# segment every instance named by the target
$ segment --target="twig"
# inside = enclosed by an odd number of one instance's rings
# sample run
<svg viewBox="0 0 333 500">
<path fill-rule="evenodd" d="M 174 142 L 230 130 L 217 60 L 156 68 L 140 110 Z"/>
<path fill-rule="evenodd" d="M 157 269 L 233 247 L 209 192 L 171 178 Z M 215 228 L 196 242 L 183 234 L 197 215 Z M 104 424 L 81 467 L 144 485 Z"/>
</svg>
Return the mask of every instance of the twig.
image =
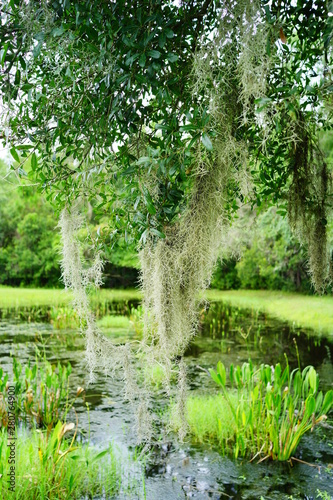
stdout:
<svg viewBox="0 0 333 500">
<path fill-rule="evenodd" d="M 294 460 L 303 464 L 307 465 L 311 467 L 314 467 L 318 469 L 319 473 L 321 473 L 321 466 L 320 466 L 316 464 L 312 464 L 302 460 L 295 457 L 291 457 L 288 461 L 291 465 L 292 467 L 292 460 Z"/>
<path fill-rule="evenodd" d="M 211 376 L 209 371 L 206 369 L 198 365 L 196 365 L 196 368 L 200 369 L 200 370 L 205 372 L 210 376 Z"/>
<path fill-rule="evenodd" d="M 260 455 L 264 447 L 264 443 L 261 448 L 253 457 L 249 462 L 251 463 L 254 459 L 255 460 L 256 457 Z"/>
</svg>

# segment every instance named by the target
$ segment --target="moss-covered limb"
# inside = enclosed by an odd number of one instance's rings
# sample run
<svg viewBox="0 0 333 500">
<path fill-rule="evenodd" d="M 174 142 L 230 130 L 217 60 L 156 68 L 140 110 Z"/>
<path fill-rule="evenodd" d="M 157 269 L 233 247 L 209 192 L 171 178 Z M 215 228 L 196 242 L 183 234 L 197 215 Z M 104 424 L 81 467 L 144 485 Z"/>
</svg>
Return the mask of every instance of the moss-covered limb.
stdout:
<svg viewBox="0 0 333 500">
<path fill-rule="evenodd" d="M 167 357 L 171 359 L 183 353 L 191 337 L 195 334 L 197 323 L 197 313 L 200 301 L 200 293 L 208 286 L 213 269 L 220 250 L 225 220 L 224 202 L 225 178 L 228 174 L 224 165 L 212 169 L 198 179 L 193 195 L 191 204 L 177 225 L 167 229 L 165 240 L 160 240 L 156 245 L 152 242 L 141 251 L 143 296 L 146 310 L 150 312 L 150 326 L 153 333 L 152 342 L 156 345 L 155 354 L 162 358 Z"/>
<path fill-rule="evenodd" d="M 146 311 L 150 311 L 150 325 L 146 329 L 152 336 L 150 341 L 156 345 L 159 355 L 172 358 L 183 353 L 196 329 L 200 294 L 209 284 L 214 267 L 222 246 L 226 244 L 228 188 L 231 181 L 242 179 L 242 184 L 247 187 L 247 157 L 246 146 L 239 134 L 239 127 L 247 102 L 265 91 L 263 84 L 257 87 L 252 80 L 250 85 L 244 76 L 248 69 L 245 56 L 238 61 L 234 56 L 235 44 L 240 46 L 245 55 L 251 52 L 251 58 L 258 62 L 263 33 L 259 34 L 258 25 L 260 18 L 259 4 L 245 0 L 230 5 L 223 16 L 215 39 L 196 54 L 193 66 L 193 93 L 204 95 L 203 108 L 209 107 L 210 126 L 214 131 L 213 149 L 199 144 L 191 170 L 193 179 L 187 205 L 179 220 L 171 226 L 165 228 L 166 239 L 156 242 L 150 240 L 141 252 L 142 286 Z M 232 31 L 233 41 L 226 36 Z M 247 21 L 245 29 L 243 25 L 244 15 Z M 240 83 L 243 74 L 244 82 Z"/>
</svg>

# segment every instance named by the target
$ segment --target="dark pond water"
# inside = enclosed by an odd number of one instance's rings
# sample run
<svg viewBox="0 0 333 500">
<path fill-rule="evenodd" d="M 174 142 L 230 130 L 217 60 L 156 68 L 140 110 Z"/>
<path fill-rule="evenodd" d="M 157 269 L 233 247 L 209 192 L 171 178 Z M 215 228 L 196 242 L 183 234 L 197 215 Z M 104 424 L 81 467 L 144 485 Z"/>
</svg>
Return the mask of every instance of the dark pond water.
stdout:
<svg viewBox="0 0 333 500">
<path fill-rule="evenodd" d="M 161 438 L 145 460 L 145 493 L 148 500 L 172 500 L 180 498 L 246 499 L 250 500 L 317 499 L 322 491 L 333 496 L 333 428 L 327 425 L 316 429 L 303 438 L 297 452 L 297 457 L 316 466 L 312 467 L 298 462 L 293 464 L 264 462 L 258 464 L 244 460 L 234 460 L 220 455 L 217 449 L 208 445 L 196 444 L 188 440 L 183 446 L 178 443 L 176 436 L 161 430 Z M 298 346 L 302 367 L 312 363 L 319 373 L 322 389 L 326 390 L 333 387 L 333 339 L 316 336 L 313 332 L 296 329 L 260 314 L 230 308 L 220 303 L 213 303 L 208 312 L 203 313 L 201 330 L 186 354 L 189 373 L 190 388 L 193 393 L 216 392 L 216 388 L 204 369 L 213 368 L 220 359 L 227 365 L 241 363 L 251 358 L 254 363 L 283 363 L 285 352 L 292 366 L 297 366 L 295 340 Z M 121 381 L 107 378 L 101 373 L 97 374 L 96 382 L 88 387 L 84 353 L 84 339 L 75 331 L 55 331 L 51 325 L 43 323 L 26 323 L 4 318 L 0 323 L 0 366 L 10 373 L 12 364 L 11 355 L 15 355 L 23 364 L 35 356 L 35 346 L 43 347 L 50 361 L 70 361 L 72 365 L 71 386 L 86 386 L 86 400 L 90 406 L 90 432 L 92 441 L 104 448 L 108 441 L 113 441 L 125 455 L 135 451 L 135 438 L 132 429 L 134 419 L 130 406 L 123 401 L 123 386 Z M 86 407 L 83 403 L 77 407 L 81 429 L 89 429 Z M 163 409 L 167 402 L 162 394 L 155 396 L 156 411 Z M 145 498 L 142 491 L 136 494 L 135 498 Z M 131 498 L 127 492 L 118 498 Z M 141 474 L 138 467 L 132 474 Z"/>
</svg>

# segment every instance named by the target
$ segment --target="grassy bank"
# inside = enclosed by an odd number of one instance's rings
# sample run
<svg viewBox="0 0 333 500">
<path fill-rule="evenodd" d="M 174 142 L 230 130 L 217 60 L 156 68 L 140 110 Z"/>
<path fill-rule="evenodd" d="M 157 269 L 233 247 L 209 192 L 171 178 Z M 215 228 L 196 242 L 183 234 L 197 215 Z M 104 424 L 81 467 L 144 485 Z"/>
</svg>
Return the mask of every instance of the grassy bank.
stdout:
<svg viewBox="0 0 333 500">
<path fill-rule="evenodd" d="M 264 312 L 273 317 L 293 323 L 300 327 L 313 329 L 320 332 L 333 335 L 333 296 L 308 296 L 290 292 L 257 290 L 244 290 L 224 291 L 210 290 L 206 293 L 209 301 L 222 301 L 241 308 L 251 309 Z"/>
<path fill-rule="evenodd" d="M 306 328 L 311 328 L 319 332 L 333 335 L 333 296 L 308 296 L 290 292 L 255 290 L 241 290 L 225 291 L 209 290 L 206 297 L 211 301 L 222 301 L 238 307 L 262 311 L 278 319 L 294 323 L 298 326 Z M 72 294 L 61 289 L 44 289 L 16 288 L 0 286 L 0 309 L 51 306 L 55 308 L 70 305 Z M 111 290 L 103 289 L 91 294 L 92 304 L 97 303 L 138 300 L 142 297 L 139 290 Z"/>
<path fill-rule="evenodd" d="M 46 306 L 51 305 L 57 307 L 67 305 L 72 301 L 72 294 L 62 289 L 45 289 L 23 288 L 16 288 L 4 286 L 0 286 L 0 309 L 5 308 L 15 308 L 37 306 Z M 92 301 L 102 302 L 107 301 L 129 300 L 138 299 L 141 297 L 139 290 L 112 290 L 102 289 L 93 294 L 92 295 Z"/>
</svg>

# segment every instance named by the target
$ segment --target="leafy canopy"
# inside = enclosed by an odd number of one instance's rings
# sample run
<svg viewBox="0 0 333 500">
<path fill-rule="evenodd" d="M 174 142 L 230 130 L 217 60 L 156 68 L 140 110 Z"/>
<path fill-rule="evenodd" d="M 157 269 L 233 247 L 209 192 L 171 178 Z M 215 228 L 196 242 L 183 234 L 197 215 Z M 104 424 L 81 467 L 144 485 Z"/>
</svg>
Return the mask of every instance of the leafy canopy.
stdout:
<svg viewBox="0 0 333 500">
<path fill-rule="evenodd" d="M 42 1 L 4 0 L 1 9 L 1 100 L 7 112 L 3 117 L 2 139 L 8 144 L 19 174 L 34 179 L 60 207 L 82 195 L 95 202 L 95 210 L 109 214 L 112 229 L 128 238 L 130 234 L 145 241 L 147 237 L 164 237 L 164 229 L 181 215 L 191 190 L 198 143 L 209 156 L 214 147 L 216 128 L 209 111 L 209 88 L 193 93 L 193 57 L 207 47 L 207 58 L 224 9 L 235 9 L 236 1 L 219 2 L 211 0 L 176 2 L 159 0 L 115 1 Z M 301 122 L 311 156 L 315 148 L 317 127 L 331 127 L 330 114 L 332 84 L 331 65 L 332 16 L 324 0 L 263 2 L 258 2 L 259 18 L 268 26 L 263 56 L 273 61 L 267 74 L 267 94 L 250 102 L 250 120 L 246 123 L 239 114 L 234 134 L 243 136 L 248 144 L 255 185 L 251 200 L 260 205 L 264 199 L 279 204 L 285 213 L 300 150 L 290 131 L 293 122 L 296 136 L 303 134 L 295 129 Z M 307 187 L 302 194 L 311 218 L 313 205 L 323 203 L 316 190 Z M 236 62 L 242 52 L 237 32 L 231 32 L 227 40 Z M 230 211 L 237 209 L 236 197 L 242 198 L 237 182 L 230 184 Z M 223 56 L 216 70 L 214 85 L 223 80 Z M 270 118 L 269 136 L 261 118 L 263 113 Z M 24 160 L 31 157 L 31 170 L 25 171 Z M 152 187 L 151 178 L 157 179 L 157 189 Z M 325 209 L 318 217 L 325 219 Z M 235 73 L 236 85 L 241 85 Z"/>
</svg>

